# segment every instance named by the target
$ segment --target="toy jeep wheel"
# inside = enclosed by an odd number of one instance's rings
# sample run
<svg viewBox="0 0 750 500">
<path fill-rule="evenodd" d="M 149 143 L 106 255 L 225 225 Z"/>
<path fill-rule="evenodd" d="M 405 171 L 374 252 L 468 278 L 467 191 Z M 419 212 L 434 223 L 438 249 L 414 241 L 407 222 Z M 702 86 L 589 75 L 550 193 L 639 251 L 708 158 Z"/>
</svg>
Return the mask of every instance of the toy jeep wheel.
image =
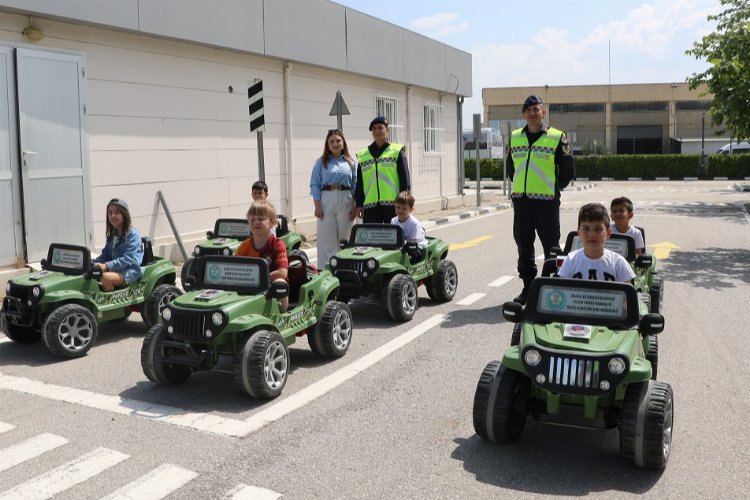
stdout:
<svg viewBox="0 0 750 500">
<path fill-rule="evenodd" d="M 193 273 L 193 269 L 195 261 L 194 257 L 189 259 L 185 260 L 182 267 L 180 276 L 181 280 L 182 288 L 186 291 L 191 291 L 191 286 L 188 279 Z"/>
<path fill-rule="evenodd" d="M 273 398 L 278 396 L 282 391 L 287 379 L 289 364 L 289 355 L 287 347 L 281 335 L 277 332 L 261 330 L 252 334 L 236 354 L 234 360 L 234 370 L 235 380 L 247 394 L 255 398 Z"/>
<path fill-rule="evenodd" d="M 671 386 L 664 383 L 650 380 L 646 382 L 630 384 L 626 390 L 619 426 L 620 436 L 620 451 L 622 456 L 639 467 L 657 469 L 665 468 L 671 449 L 673 422 L 673 394 Z"/>
<path fill-rule="evenodd" d="M 475 430 L 477 434 L 491 441 L 501 443 L 508 443 L 517 439 L 523 430 L 527 416 L 526 405 L 528 399 L 529 379 L 517 371 L 507 369 L 500 361 L 493 361 L 486 366 L 479 380 L 475 394 L 473 410 L 473 421 Z"/>
<path fill-rule="evenodd" d="M 143 322 L 150 328 L 157 324 L 163 310 L 166 305 L 183 293 L 173 285 L 165 284 L 161 284 L 154 288 L 154 289 L 146 300 L 143 307 L 142 316 Z"/>
<path fill-rule="evenodd" d="M 651 379 L 656 381 L 657 377 L 658 357 L 658 337 L 652 335 L 648 337 L 649 346 L 645 358 L 649 361 L 651 365 L 652 373 Z"/>
<path fill-rule="evenodd" d="M 20 344 L 30 344 L 38 341 L 41 337 L 41 333 L 33 329 L 33 327 L 28 327 L 17 325 L 10 323 L 5 315 L 0 315 L 0 328 L 5 335 L 13 341 Z"/>
<path fill-rule="evenodd" d="M 321 318 L 314 330 L 308 333 L 308 342 L 313 352 L 324 357 L 333 358 L 338 358 L 344 355 L 348 349 L 351 341 L 353 320 L 351 312 L 346 304 L 336 301 L 328 301 L 326 305 Z"/>
<path fill-rule="evenodd" d="M 440 261 L 436 273 L 429 280 L 426 287 L 429 297 L 433 300 L 439 302 L 444 302 L 451 301 L 456 294 L 458 283 L 458 276 L 457 269 L 454 263 L 447 260 Z"/>
<path fill-rule="evenodd" d="M 412 319 L 417 307 L 418 296 L 416 283 L 408 274 L 396 274 L 391 277 L 383 287 L 381 300 L 383 306 L 394 321 L 408 321 Z"/>
<path fill-rule="evenodd" d="M 95 342 L 98 334 L 98 326 L 94 315 L 86 308 L 77 304 L 65 304 L 52 312 L 45 321 L 42 328 L 44 341 L 50 351 L 59 356 L 70 358 L 75 358 L 85 355 Z"/>
<path fill-rule="evenodd" d="M 191 376 L 191 369 L 187 366 L 168 363 L 164 362 L 163 343 L 167 336 L 166 328 L 162 325 L 156 325 L 149 330 L 144 339 L 141 351 L 141 364 L 143 372 L 148 379 L 158 384 L 170 386 L 182 384 Z"/>
<path fill-rule="evenodd" d="M 662 313 L 663 303 L 664 283 L 661 275 L 655 274 L 653 277 L 652 285 L 649 291 L 651 298 L 651 312 Z"/>
</svg>

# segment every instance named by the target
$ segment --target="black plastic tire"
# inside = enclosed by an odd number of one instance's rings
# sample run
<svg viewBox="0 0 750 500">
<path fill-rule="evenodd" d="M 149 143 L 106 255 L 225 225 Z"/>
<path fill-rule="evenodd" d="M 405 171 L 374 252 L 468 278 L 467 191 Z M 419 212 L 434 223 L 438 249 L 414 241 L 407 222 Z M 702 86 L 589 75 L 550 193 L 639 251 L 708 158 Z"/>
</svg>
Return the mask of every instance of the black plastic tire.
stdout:
<svg viewBox="0 0 750 500">
<path fill-rule="evenodd" d="M 651 298 L 651 312 L 662 313 L 663 304 L 664 284 L 662 276 L 659 274 L 654 274 L 652 285 L 649 291 Z"/>
<path fill-rule="evenodd" d="M 429 280 L 426 287 L 429 297 L 433 300 L 439 302 L 447 302 L 452 300 L 456 293 L 458 285 L 458 274 L 456 266 L 452 261 L 446 260 L 441 260 L 435 274 Z"/>
<path fill-rule="evenodd" d="M 653 335 L 648 337 L 648 350 L 646 353 L 646 359 L 650 362 L 652 371 L 651 380 L 657 380 L 658 358 L 658 337 Z"/>
<path fill-rule="evenodd" d="M 308 333 L 308 342 L 313 352 L 324 357 L 331 358 L 338 358 L 345 355 L 351 342 L 353 323 L 352 315 L 347 305 L 338 301 L 328 301 L 320 320 L 313 331 Z"/>
<path fill-rule="evenodd" d="M 37 331 L 32 327 L 21 326 L 10 323 L 4 314 L 0 314 L 0 328 L 5 335 L 13 341 L 20 344 L 30 344 L 39 341 L 41 337 L 41 332 Z"/>
<path fill-rule="evenodd" d="M 520 343 L 521 336 L 522 330 L 522 324 L 520 323 L 516 323 L 513 328 L 510 345 L 513 346 L 518 346 Z"/>
<path fill-rule="evenodd" d="M 274 398 L 281 394 L 287 380 L 289 368 L 289 352 L 283 339 L 278 332 L 259 330 L 247 338 L 239 351 L 235 354 L 234 363 L 234 369 L 235 381 L 246 393 L 255 398 Z"/>
<path fill-rule="evenodd" d="M 182 287 L 185 291 L 191 291 L 192 288 L 188 280 L 189 277 L 193 276 L 195 259 L 193 258 L 188 258 L 183 264 L 180 275 Z"/>
<path fill-rule="evenodd" d="M 397 274 L 392 276 L 383 287 L 381 301 L 389 316 L 392 320 L 402 322 L 411 320 L 416 311 L 418 302 L 418 293 L 416 284 L 411 276 L 404 274 Z"/>
<path fill-rule="evenodd" d="M 164 325 L 154 325 L 148 332 L 144 338 L 141 351 L 141 364 L 143 372 L 149 380 L 161 385 L 172 386 L 181 384 L 188 380 L 193 370 L 189 366 L 167 363 L 164 361 L 163 342 L 167 337 L 166 329 Z"/>
<path fill-rule="evenodd" d="M 673 393 L 671 387 L 664 383 L 651 380 L 645 382 L 631 384 L 627 387 L 619 422 L 620 440 L 620 452 L 624 458 L 639 467 L 653 469 L 661 469 L 665 467 L 671 451 L 673 423 Z"/>
<path fill-rule="evenodd" d="M 491 441 L 501 443 L 509 443 L 518 439 L 524 427 L 527 416 L 527 403 L 529 395 L 530 382 L 524 375 L 499 364 L 496 373 L 492 376 L 497 361 L 487 365 L 478 384 L 474 404 L 474 424 L 477 434 Z M 483 433 L 476 428 L 481 427 L 484 422 Z"/>
<path fill-rule="evenodd" d="M 61 357 L 74 358 L 84 356 L 96 341 L 98 334 L 98 325 L 94 314 L 83 306 L 76 304 L 65 304 L 52 311 L 47 317 L 42 328 L 44 343 L 52 353 Z"/>
<path fill-rule="evenodd" d="M 162 284 L 155 287 L 151 293 L 147 298 L 143 306 L 142 315 L 143 322 L 150 328 L 158 324 L 163 308 L 170 302 L 183 293 L 173 285 L 166 284 Z"/>
</svg>

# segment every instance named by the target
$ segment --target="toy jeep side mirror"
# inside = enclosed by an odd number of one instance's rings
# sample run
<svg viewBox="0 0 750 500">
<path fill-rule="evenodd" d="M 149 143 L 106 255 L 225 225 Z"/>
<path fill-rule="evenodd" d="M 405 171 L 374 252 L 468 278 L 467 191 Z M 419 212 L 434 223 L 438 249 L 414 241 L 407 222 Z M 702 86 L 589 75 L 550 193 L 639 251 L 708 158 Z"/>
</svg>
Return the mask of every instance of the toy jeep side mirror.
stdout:
<svg viewBox="0 0 750 500">
<path fill-rule="evenodd" d="M 407 241 L 403 246 L 401 250 L 402 252 L 407 254 L 412 255 L 418 250 L 418 243 L 414 241 Z"/>
<path fill-rule="evenodd" d="M 43 270 L 46 270 L 48 267 L 48 262 L 46 258 L 43 258 L 40 263 Z"/>
<path fill-rule="evenodd" d="M 653 257 L 648 254 L 640 254 L 636 259 L 635 264 L 637 268 L 641 269 L 645 269 L 651 266 L 653 261 Z"/>
<path fill-rule="evenodd" d="M 214 238 L 214 234 L 212 230 L 208 230 L 207 232 L 206 230 L 206 235 L 207 239 L 212 239 Z"/>
<path fill-rule="evenodd" d="M 102 270 L 96 265 L 92 265 L 90 269 L 85 273 L 84 278 L 87 279 L 94 279 L 98 281 L 100 281 L 102 276 Z"/>
<path fill-rule="evenodd" d="M 268 296 L 280 300 L 284 298 L 289 296 L 289 287 L 288 283 L 279 281 L 274 281 L 270 287 Z"/>
<path fill-rule="evenodd" d="M 562 249 L 558 246 L 552 246 L 550 249 L 550 254 L 549 259 L 555 258 L 559 255 L 562 254 Z"/>
<path fill-rule="evenodd" d="M 341 239 L 340 241 L 339 239 L 339 247 L 340 249 L 344 249 L 348 247 L 349 241 L 345 239 Z"/>
<path fill-rule="evenodd" d="M 638 330 L 641 335 L 655 335 L 663 331 L 665 322 L 663 315 L 656 313 L 648 313 L 641 318 L 638 325 Z"/>
<path fill-rule="evenodd" d="M 502 308 L 503 318 L 507 321 L 514 323 L 520 323 L 523 319 L 523 307 L 521 304 L 514 302 L 510 301 L 504 303 Z"/>
<path fill-rule="evenodd" d="M 186 277 L 182 284 L 185 291 L 190 291 L 194 289 L 197 281 L 195 277 L 191 275 L 191 276 Z"/>
</svg>

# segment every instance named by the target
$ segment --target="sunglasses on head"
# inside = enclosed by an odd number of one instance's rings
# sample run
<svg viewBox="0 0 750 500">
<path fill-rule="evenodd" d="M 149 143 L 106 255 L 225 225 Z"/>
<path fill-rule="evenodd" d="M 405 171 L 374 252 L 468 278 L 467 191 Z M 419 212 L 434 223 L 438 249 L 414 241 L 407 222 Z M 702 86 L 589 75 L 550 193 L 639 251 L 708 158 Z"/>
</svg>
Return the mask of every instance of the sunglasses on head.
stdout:
<svg viewBox="0 0 750 500">
<path fill-rule="evenodd" d="M 328 134 L 340 134 L 341 132 L 341 130 L 337 128 L 335 129 L 330 129 L 328 130 Z"/>
</svg>

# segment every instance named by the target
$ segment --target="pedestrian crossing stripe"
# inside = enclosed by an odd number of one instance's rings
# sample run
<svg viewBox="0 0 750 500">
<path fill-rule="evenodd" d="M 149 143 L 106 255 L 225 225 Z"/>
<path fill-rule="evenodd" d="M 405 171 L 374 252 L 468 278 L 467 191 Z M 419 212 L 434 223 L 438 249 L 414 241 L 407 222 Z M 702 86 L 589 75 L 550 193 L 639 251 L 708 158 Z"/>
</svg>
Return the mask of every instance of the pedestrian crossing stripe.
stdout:
<svg viewBox="0 0 750 500">
<path fill-rule="evenodd" d="M 195 472 L 170 464 L 162 464 L 158 468 L 126 485 L 101 500 L 141 500 L 162 498 L 177 490 L 199 475 Z"/>
<path fill-rule="evenodd" d="M 41 455 L 62 445 L 66 444 L 69 440 L 57 435 L 48 433 L 44 433 L 33 437 L 0 451 L 0 473 L 26 461 Z"/>
</svg>

